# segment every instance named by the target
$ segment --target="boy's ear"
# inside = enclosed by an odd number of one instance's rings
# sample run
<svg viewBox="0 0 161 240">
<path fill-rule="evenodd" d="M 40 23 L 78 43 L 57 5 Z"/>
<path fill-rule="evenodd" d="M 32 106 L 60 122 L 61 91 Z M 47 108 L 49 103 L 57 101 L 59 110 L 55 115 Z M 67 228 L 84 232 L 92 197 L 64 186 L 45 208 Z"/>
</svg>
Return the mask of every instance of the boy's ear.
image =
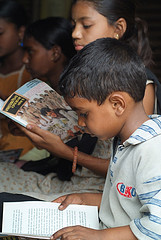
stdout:
<svg viewBox="0 0 161 240">
<path fill-rule="evenodd" d="M 60 47 L 56 45 L 54 46 L 53 46 L 52 50 L 51 48 L 52 52 L 51 61 L 56 62 L 60 59 L 62 52 Z"/>
<path fill-rule="evenodd" d="M 119 39 L 123 36 L 127 28 L 127 24 L 125 19 L 124 18 L 120 18 L 116 21 L 115 25 L 115 29 L 114 38 Z"/>
<path fill-rule="evenodd" d="M 115 112 L 116 116 L 118 116 L 118 117 L 122 115 L 124 113 L 126 106 L 126 100 L 123 94 L 120 93 L 122 92 L 114 92 L 109 96 L 109 100 L 111 104 L 113 109 Z"/>
</svg>

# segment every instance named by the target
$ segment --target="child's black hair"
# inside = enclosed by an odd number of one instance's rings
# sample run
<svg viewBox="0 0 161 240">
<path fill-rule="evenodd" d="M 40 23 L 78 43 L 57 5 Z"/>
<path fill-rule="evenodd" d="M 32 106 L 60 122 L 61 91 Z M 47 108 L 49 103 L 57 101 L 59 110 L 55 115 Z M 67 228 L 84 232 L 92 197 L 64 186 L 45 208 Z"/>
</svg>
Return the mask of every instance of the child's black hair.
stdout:
<svg viewBox="0 0 161 240">
<path fill-rule="evenodd" d="M 38 20 L 34 22 L 28 26 L 25 32 L 25 38 L 28 38 L 32 37 L 37 41 L 45 48 L 49 50 L 55 45 L 59 46 L 64 54 L 69 60 L 76 52 L 74 48 L 72 37 L 72 26 L 70 22 L 66 19 L 62 17 L 49 17 L 47 18 Z"/>
<path fill-rule="evenodd" d="M 26 26 L 28 21 L 26 12 L 23 6 L 24 5 L 22 5 L 16 1 L 12 0 L 0 0 L 0 18 L 2 18 L 9 22 L 15 24 L 19 29 L 22 26 Z"/>
<path fill-rule="evenodd" d="M 153 65 L 152 55 L 152 51 L 149 40 L 148 35 L 148 27 L 146 22 L 136 16 L 136 7 L 139 2 L 139 4 L 141 3 L 137 0 L 73 0 L 72 2 L 72 6 L 76 4 L 78 2 L 85 2 L 92 5 L 97 12 L 107 18 L 108 23 L 112 26 L 116 26 L 115 25 L 118 19 L 123 18 L 125 19 L 126 23 L 126 30 L 120 40 L 126 42 L 136 50 L 139 55 L 142 59 L 146 67 L 149 67 L 152 63 Z"/>
<path fill-rule="evenodd" d="M 145 69 L 144 65 L 142 61 L 135 51 L 128 45 L 118 40 L 109 38 L 102 38 L 104 39 L 99 39 L 87 45 L 72 58 L 69 64 L 66 69 L 62 74 L 60 80 L 60 89 L 62 93 L 65 97 L 72 97 L 77 96 L 85 98 L 89 100 L 89 101 L 93 100 L 97 101 L 98 104 L 102 104 L 111 93 L 117 91 L 121 91 L 126 92 L 137 102 L 143 99 L 145 90 L 147 77 L 146 76 Z"/>
</svg>

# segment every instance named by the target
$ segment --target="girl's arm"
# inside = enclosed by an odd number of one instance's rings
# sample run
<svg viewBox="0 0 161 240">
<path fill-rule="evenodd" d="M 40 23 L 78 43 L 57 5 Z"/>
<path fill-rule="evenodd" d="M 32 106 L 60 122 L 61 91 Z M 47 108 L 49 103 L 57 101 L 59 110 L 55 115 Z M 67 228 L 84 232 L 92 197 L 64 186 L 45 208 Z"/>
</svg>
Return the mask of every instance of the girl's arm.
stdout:
<svg viewBox="0 0 161 240">
<path fill-rule="evenodd" d="M 26 126 L 28 127 L 26 128 L 25 128 L 19 125 L 18 126 L 33 143 L 38 149 L 45 149 L 54 155 L 68 160 L 72 162 L 73 161 L 74 153 L 74 149 L 66 145 L 60 138 L 60 137 L 48 131 L 40 129 L 40 128 L 35 125 L 31 124 L 30 124 Z M 79 151 L 78 152 L 78 158 L 77 162 L 78 164 L 91 170 L 95 173 L 104 177 L 106 176 L 107 171 L 109 163 L 109 160 L 105 159 L 97 158 Z"/>
</svg>

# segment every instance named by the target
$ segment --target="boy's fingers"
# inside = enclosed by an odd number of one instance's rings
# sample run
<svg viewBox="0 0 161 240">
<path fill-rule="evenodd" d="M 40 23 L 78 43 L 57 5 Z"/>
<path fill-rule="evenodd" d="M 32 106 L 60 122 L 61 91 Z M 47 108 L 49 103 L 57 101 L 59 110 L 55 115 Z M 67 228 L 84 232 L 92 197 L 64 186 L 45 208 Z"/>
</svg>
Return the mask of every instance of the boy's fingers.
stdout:
<svg viewBox="0 0 161 240">
<path fill-rule="evenodd" d="M 61 203 L 59 206 L 59 210 L 63 210 L 67 208 L 68 205 L 72 203 L 72 198 L 67 195 L 63 196 L 62 196 L 54 200 L 53 202 Z"/>
<path fill-rule="evenodd" d="M 26 126 L 27 130 L 28 130 L 33 133 L 39 136 L 40 136 L 43 140 L 46 136 L 47 138 L 52 134 L 52 136 L 55 134 L 50 133 L 52 132 L 42 129 L 36 125 L 32 124 L 29 124 Z"/>
<path fill-rule="evenodd" d="M 9 121 L 8 124 L 9 131 L 12 132 L 10 133 L 16 136 L 25 136 L 24 132 L 22 131 L 21 130 L 18 126 L 17 128 L 17 125 L 11 121 Z"/>
<path fill-rule="evenodd" d="M 34 137 L 38 136 L 42 138 L 44 137 L 45 131 L 40 128 L 37 126 L 33 124 L 29 124 L 25 127 L 27 128 L 23 128 L 24 133 L 29 137 L 33 137 L 36 136 Z"/>
<path fill-rule="evenodd" d="M 59 210 L 63 210 L 67 208 L 71 203 L 72 202 L 67 199 L 69 198 L 65 198 L 65 200 L 61 202 L 61 204 L 59 206 Z"/>
<path fill-rule="evenodd" d="M 67 196 L 61 196 L 57 198 L 52 201 L 52 202 L 61 203 L 63 202 L 66 197 Z"/>
<path fill-rule="evenodd" d="M 25 127 L 32 132 L 33 132 L 39 135 L 39 134 L 41 130 L 39 127 L 33 124 L 29 124 Z"/>
<path fill-rule="evenodd" d="M 18 127 L 22 130 L 25 135 L 32 141 L 34 145 L 38 148 L 40 147 L 40 148 L 42 147 L 38 145 L 38 146 L 36 145 L 40 140 L 42 137 L 38 131 L 37 130 L 36 128 L 36 132 L 35 129 L 35 127 L 34 127 L 31 129 L 34 129 L 34 131 L 31 131 L 29 126 L 29 130 L 26 126 L 26 128 L 20 125 Z M 37 128 L 39 129 L 37 126 L 36 127 Z"/>
<path fill-rule="evenodd" d="M 66 227 L 64 228 L 60 230 L 59 230 L 50 237 L 51 240 L 55 240 L 58 239 L 65 233 L 71 232 L 73 228 L 71 227 Z"/>
</svg>

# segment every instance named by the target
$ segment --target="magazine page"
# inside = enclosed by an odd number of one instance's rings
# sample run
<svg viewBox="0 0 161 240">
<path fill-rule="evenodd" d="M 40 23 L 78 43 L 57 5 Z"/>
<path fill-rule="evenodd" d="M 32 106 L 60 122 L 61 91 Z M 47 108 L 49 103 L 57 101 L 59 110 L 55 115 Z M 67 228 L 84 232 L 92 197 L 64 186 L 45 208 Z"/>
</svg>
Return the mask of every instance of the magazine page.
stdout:
<svg viewBox="0 0 161 240">
<path fill-rule="evenodd" d="M 63 97 L 61 96 L 46 83 L 38 79 L 35 79 L 28 82 L 21 87 L 12 94 L 5 102 L 2 108 L 1 107 L 1 112 L 5 115 L 24 126 L 25 126 L 30 122 L 37 124 L 41 129 L 47 130 L 55 134 L 60 136 L 62 140 L 67 141 L 72 138 L 82 133 L 82 129 L 78 127 L 77 122 L 77 114 L 70 107 L 65 101 Z"/>
<path fill-rule="evenodd" d="M 0 101 L 0 112 L 1 112 L 2 107 L 3 107 L 4 102 L 1 98 Z M 4 115 L 0 113 L 0 115 L 0 119 L 4 119 L 6 117 Z"/>
<path fill-rule="evenodd" d="M 3 106 L 4 102 L 0 97 L 0 110 Z"/>
<path fill-rule="evenodd" d="M 3 233 L 25 234 L 27 235 L 50 236 L 61 228 L 69 226 L 81 225 L 87 227 L 95 229 L 99 229 L 98 212 L 98 207 L 96 206 L 79 205 L 73 204 L 69 205 L 65 210 L 61 211 L 58 209 L 59 203 L 46 202 L 36 201 L 28 201 L 26 202 L 5 202 L 3 206 L 2 234 Z"/>
</svg>

